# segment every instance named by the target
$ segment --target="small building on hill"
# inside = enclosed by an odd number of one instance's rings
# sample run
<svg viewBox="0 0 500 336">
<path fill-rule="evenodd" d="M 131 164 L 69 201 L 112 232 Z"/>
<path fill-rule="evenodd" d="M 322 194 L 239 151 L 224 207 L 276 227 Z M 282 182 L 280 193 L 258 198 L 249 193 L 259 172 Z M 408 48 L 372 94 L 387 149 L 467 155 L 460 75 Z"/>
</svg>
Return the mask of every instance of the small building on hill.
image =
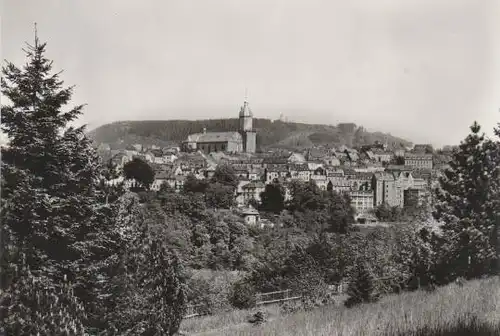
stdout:
<svg viewBox="0 0 500 336">
<path fill-rule="evenodd" d="M 260 215 L 258 211 L 256 209 L 251 206 L 248 207 L 241 210 L 242 215 L 246 224 L 251 225 L 258 225 L 260 221 Z"/>
</svg>

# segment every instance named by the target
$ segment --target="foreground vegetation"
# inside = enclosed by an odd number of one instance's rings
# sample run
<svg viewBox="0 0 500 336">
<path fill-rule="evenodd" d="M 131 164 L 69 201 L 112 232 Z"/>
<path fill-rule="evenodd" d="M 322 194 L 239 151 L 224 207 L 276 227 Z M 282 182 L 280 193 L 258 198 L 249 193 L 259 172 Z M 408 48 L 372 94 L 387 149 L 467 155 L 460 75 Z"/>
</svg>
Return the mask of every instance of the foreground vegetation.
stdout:
<svg viewBox="0 0 500 336">
<path fill-rule="evenodd" d="M 287 316 L 280 313 L 279 309 L 273 308 L 268 310 L 271 320 L 260 326 L 253 326 L 246 322 L 249 315 L 256 310 L 238 311 L 231 314 L 183 321 L 180 329 L 187 335 L 297 335 L 338 336 L 361 335 L 413 336 L 454 335 L 500 335 L 500 278 L 494 277 L 487 279 L 469 281 L 462 284 L 455 283 L 439 288 L 435 291 L 419 291 L 388 296 L 376 303 L 360 305 L 351 309 L 327 306 L 312 310 L 295 313 Z"/>
</svg>

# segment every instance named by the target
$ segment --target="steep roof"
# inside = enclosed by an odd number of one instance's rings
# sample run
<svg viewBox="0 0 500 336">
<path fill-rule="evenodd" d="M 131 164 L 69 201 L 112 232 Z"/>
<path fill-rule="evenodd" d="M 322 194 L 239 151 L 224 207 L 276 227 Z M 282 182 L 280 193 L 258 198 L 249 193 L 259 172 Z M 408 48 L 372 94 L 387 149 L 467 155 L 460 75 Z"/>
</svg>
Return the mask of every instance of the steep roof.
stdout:
<svg viewBox="0 0 500 336">
<path fill-rule="evenodd" d="M 263 182 L 257 181 L 253 181 L 255 182 L 251 182 L 242 186 L 242 189 L 248 189 L 265 188 L 265 184 Z"/>
<path fill-rule="evenodd" d="M 238 142 L 242 141 L 242 137 L 240 133 L 236 132 L 207 132 L 205 133 L 197 133 L 189 135 L 187 141 L 190 142 L 204 143 L 205 142 L 225 142 L 229 141 L 234 142 Z"/>
</svg>

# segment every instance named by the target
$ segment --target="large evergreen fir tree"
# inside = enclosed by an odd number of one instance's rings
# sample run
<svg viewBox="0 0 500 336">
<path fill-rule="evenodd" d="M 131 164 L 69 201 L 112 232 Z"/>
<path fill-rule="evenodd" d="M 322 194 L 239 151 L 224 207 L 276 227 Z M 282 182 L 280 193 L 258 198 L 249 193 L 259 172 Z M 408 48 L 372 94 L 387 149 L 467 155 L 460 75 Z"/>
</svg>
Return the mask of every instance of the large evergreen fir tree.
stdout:
<svg viewBox="0 0 500 336">
<path fill-rule="evenodd" d="M 499 143 L 485 138 L 484 134 L 480 134 L 480 126 L 475 122 L 471 127 L 472 133 L 459 145 L 459 150 L 455 152 L 449 168 L 440 179 L 440 187 L 436 191 L 436 207 L 435 218 L 443 222 L 442 229 L 445 243 L 438 247 L 441 256 L 442 267 L 446 268 L 447 279 L 442 279 L 446 282 L 458 277 L 472 278 L 491 273 L 497 273 L 496 262 L 498 253 L 497 248 L 497 237 L 500 214 L 498 185 L 499 187 Z"/>
<path fill-rule="evenodd" d="M 365 260 L 362 258 L 356 261 L 355 267 L 350 279 L 347 291 L 348 298 L 345 302 L 345 307 L 351 307 L 363 303 L 367 303 L 372 302 L 376 300 L 374 281 L 374 278 Z"/>
<path fill-rule="evenodd" d="M 64 88 L 58 73 L 52 73 L 52 62 L 45 57 L 45 44 L 41 43 L 35 33 L 35 43 L 26 49 L 27 62 L 22 69 L 9 62 L 3 67 L 2 94 L 9 102 L 1 107 L 2 131 L 8 136 L 9 144 L 2 151 L 2 206 L 1 210 L 2 230 L 2 289 L 9 300 L 29 307 L 30 302 L 23 302 L 30 296 L 20 290 L 38 291 L 25 286 L 31 281 L 54 288 L 53 293 L 62 293 L 65 286 L 71 290 L 92 316 L 97 296 L 98 275 L 95 271 L 96 266 L 119 251 L 121 238 L 112 229 L 117 207 L 102 201 L 109 200 L 111 191 L 98 181 L 106 180 L 97 155 L 85 133 L 85 127 L 71 127 L 70 123 L 76 120 L 82 112 L 82 105 L 65 111 L 73 92 L 73 87 Z M 22 264 L 29 272 L 16 272 Z M 16 321 L 20 323 L 29 316 L 20 316 Z M 74 310 L 75 318 L 80 318 L 81 314 Z M 21 310 L 19 315 L 29 311 Z M 119 191 L 112 195 L 117 198 Z M 40 330 L 48 326 L 40 325 Z"/>
</svg>

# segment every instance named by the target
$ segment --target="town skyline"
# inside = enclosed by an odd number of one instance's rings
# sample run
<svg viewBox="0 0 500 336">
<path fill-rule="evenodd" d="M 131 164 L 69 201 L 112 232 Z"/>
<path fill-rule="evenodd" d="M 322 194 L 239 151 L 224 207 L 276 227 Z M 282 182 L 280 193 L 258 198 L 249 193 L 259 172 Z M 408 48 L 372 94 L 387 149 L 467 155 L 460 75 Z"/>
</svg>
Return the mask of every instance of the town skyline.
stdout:
<svg viewBox="0 0 500 336">
<path fill-rule="evenodd" d="M 473 121 L 478 120 L 486 134 L 491 135 L 498 115 L 500 85 L 498 59 L 500 49 L 494 35 L 498 23 L 493 19 L 499 8 L 496 2 L 443 1 L 438 4 L 427 1 L 408 1 L 403 5 L 391 0 L 374 6 L 360 0 L 351 3 L 314 1 L 306 4 L 298 1 L 241 3 L 236 6 L 227 1 L 212 1 L 208 3 L 151 1 L 148 6 L 126 1 L 104 3 L 75 1 L 70 4 L 58 0 L 40 2 L 26 1 L 4 1 L 3 11 L 12 13 L 2 19 L 2 58 L 18 64 L 24 61 L 23 46 L 33 39 L 33 23 L 37 21 L 40 40 L 48 42 L 47 55 L 55 60 L 54 71 L 65 70 L 61 77 L 68 85 L 76 85 L 74 104 L 87 103 L 82 121 L 91 129 L 110 122 L 128 120 L 147 120 L 233 118 L 248 88 L 249 100 L 256 118 L 278 119 L 281 112 L 293 122 L 333 124 L 351 122 L 371 130 L 390 133 L 416 143 L 431 143 L 436 146 L 456 144 L 466 136 Z"/>
</svg>

